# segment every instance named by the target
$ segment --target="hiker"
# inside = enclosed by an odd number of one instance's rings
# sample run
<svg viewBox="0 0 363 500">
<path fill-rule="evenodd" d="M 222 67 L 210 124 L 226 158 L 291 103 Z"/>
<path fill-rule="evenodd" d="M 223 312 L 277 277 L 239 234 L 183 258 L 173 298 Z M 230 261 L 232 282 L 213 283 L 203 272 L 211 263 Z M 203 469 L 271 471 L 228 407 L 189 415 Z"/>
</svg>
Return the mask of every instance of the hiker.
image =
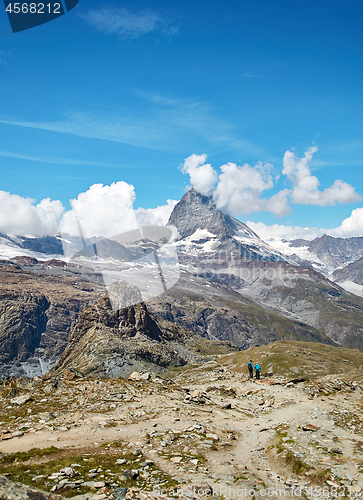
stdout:
<svg viewBox="0 0 363 500">
<path fill-rule="evenodd" d="M 260 374 L 261 368 L 259 364 L 257 363 L 255 366 L 255 375 L 256 379 L 260 379 Z"/>
<path fill-rule="evenodd" d="M 247 367 L 248 367 L 249 374 L 249 378 L 252 379 L 253 379 L 253 364 L 251 359 L 248 363 Z"/>
</svg>

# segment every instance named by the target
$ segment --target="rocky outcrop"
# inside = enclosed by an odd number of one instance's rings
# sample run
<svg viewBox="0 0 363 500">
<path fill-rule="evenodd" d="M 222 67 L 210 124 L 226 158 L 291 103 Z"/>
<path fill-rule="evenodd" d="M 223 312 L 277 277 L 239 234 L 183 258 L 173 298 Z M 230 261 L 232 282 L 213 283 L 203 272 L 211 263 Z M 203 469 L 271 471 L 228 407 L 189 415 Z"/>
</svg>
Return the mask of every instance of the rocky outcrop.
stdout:
<svg viewBox="0 0 363 500">
<path fill-rule="evenodd" d="M 34 488 L 25 485 L 20 483 L 16 483 L 10 480 L 4 476 L 0 474 L 0 499 L 3 500 L 64 500 L 65 497 L 51 493 L 47 492 L 40 491 Z"/>
<path fill-rule="evenodd" d="M 25 267 L 11 263 L 0 263 L 1 286 L 0 291 L 0 379 L 13 375 L 18 377 L 24 375 L 41 375 L 53 364 L 58 360 L 66 346 L 68 337 L 76 323 L 80 310 L 97 299 L 99 288 L 79 277 L 64 276 L 55 276 L 24 270 L 30 268 L 29 261 Z"/>
<path fill-rule="evenodd" d="M 200 340 L 189 331 L 149 313 L 143 302 L 120 309 L 113 309 L 108 293 L 100 299 L 96 305 L 85 308 L 80 315 L 78 322 L 69 339 L 68 344 L 61 358 L 46 377 L 50 377 L 61 374 L 66 370 L 80 376 L 105 377 L 113 377 L 126 376 L 136 370 L 149 369 L 155 371 L 161 371 L 167 367 L 181 366 L 186 364 L 189 360 L 200 358 L 201 354 L 196 355 L 192 344 L 197 343 L 200 352 Z M 121 294 L 121 288 L 126 296 L 131 297 L 139 292 L 125 281 L 118 285 L 118 293 Z M 204 348 L 214 350 L 218 342 L 204 341 Z M 125 298 L 120 298 L 121 302 L 125 302 Z M 234 347 L 227 344 L 230 350 Z"/>
</svg>

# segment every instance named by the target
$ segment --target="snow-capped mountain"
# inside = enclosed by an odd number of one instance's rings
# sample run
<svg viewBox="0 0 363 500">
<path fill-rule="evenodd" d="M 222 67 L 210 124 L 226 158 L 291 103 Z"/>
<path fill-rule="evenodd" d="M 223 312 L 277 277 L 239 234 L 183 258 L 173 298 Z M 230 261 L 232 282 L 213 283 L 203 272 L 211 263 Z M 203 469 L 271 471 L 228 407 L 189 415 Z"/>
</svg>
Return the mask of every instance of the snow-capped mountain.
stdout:
<svg viewBox="0 0 363 500">
<path fill-rule="evenodd" d="M 360 295 L 363 294 L 363 286 L 357 279 L 358 273 L 349 273 L 349 279 L 336 272 L 363 257 L 363 237 L 349 238 L 336 238 L 325 235 L 311 241 L 302 239 L 289 241 L 276 238 L 267 241 L 263 240 L 245 224 L 233 217 L 224 214 L 216 208 L 212 198 L 201 194 L 191 188 L 174 208 L 167 225 L 176 227 L 179 236 L 177 243 L 179 262 L 188 271 L 219 281 L 225 281 L 228 275 L 228 284 L 236 288 L 245 288 L 250 281 L 250 276 L 245 272 L 251 262 L 261 261 L 269 263 L 280 262 L 310 268 L 337 282 L 347 290 Z M 85 242 L 79 237 L 45 236 L 41 237 L 27 236 L 15 236 L 0 234 L 0 259 L 12 259 L 17 256 L 35 257 L 40 261 L 55 259 L 69 260 L 69 256 L 78 255 L 86 266 L 101 266 L 99 270 L 112 261 L 119 263 L 129 263 L 127 267 L 135 267 L 137 260 L 152 252 L 156 251 L 161 243 L 145 235 L 129 241 L 121 236 L 110 238 L 91 238 Z M 163 245 L 168 238 L 160 235 L 160 240 Z"/>
<path fill-rule="evenodd" d="M 253 231 L 247 225 L 232 217 L 224 214 L 216 208 L 212 198 L 199 193 L 193 189 L 189 190 L 174 208 L 168 222 L 168 226 L 175 226 L 178 230 L 180 237 L 178 241 L 178 246 L 181 262 L 199 264 L 204 267 L 213 260 L 220 259 L 231 262 L 237 262 L 251 260 L 286 261 L 284 256 L 265 242 Z"/>
<path fill-rule="evenodd" d="M 268 241 L 271 247 L 285 255 L 289 260 L 301 265 L 308 265 L 324 274 L 329 275 L 336 270 L 354 262 L 363 256 L 363 237 L 341 238 L 336 238 L 326 234 L 311 241 L 302 239 L 292 240 L 289 241 L 277 238 L 274 238 Z"/>
</svg>

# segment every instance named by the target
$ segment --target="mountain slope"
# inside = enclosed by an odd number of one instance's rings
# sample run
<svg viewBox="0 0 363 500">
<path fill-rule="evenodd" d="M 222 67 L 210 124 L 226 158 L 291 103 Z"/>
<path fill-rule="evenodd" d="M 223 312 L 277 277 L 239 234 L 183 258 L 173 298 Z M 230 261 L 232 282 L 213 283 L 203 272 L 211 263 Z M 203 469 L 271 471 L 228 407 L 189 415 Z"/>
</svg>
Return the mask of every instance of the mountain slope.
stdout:
<svg viewBox="0 0 363 500">
<path fill-rule="evenodd" d="M 316 259 L 318 263 L 322 263 L 325 265 L 326 269 L 332 271 L 338 267 L 346 265 L 357 260 L 363 256 L 363 237 L 341 238 L 336 238 L 325 234 L 321 237 L 315 239 L 311 241 L 299 239 L 290 241 L 290 247 L 301 248 L 305 248 L 308 253 L 310 253 L 310 261 Z"/>
<path fill-rule="evenodd" d="M 346 281 L 350 281 L 355 283 L 359 285 L 363 285 L 363 257 L 341 269 L 335 271 L 332 276 L 335 281 L 339 282 Z"/>
<path fill-rule="evenodd" d="M 332 275 L 332 279 L 336 282 L 343 288 L 348 291 L 356 295 L 363 297 L 363 257 L 348 265 L 343 268 L 336 270 Z"/>
<path fill-rule="evenodd" d="M 316 328 L 337 342 L 347 347 L 352 347 L 363 349 L 363 298 L 359 297 L 348 292 L 319 273 L 309 268 L 293 266 L 283 263 L 252 263 L 248 263 L 249 273 L 245 275 L 246 280 L 243 287 L 238 290 L 242 295 L 246 295 L 264 306 L 269 306 L 282 313 L 287 312 L 294 314 L 296 318 Z"/>
<path fill-rule="evenodd" d="M 264 307 L 247 297 L 241 295 L 225 285 L 205 279 L 182 271 L 179 281 L 170 291 L 148 302 L 149 309 L 169 321 L 174 322 L 204 337 L 216 340 L 223 340 L 232 342 L 242 349 L 246 349 L 252 346 L 266 344 L 279 339 L 291 339 L 322 342 L 330 344 L 335 344 L 331 339 L 316 329 L 302 322 L 293 319 L 293 314 L 290 318 Z"/>
<path fill-rule="evenodd" d="M 149 370 L 159 372 L 168 367 L 184 366 L 189 361 L 197 361 L 204 357 L 202 352 L 228 352 L 237 348 L 228 343 L 218 342 L 202 339 L 188 330 L 150 314 L 145 304 L 141 302 L 134 305 L 117 310 L 112 309 L 109 296 L 105 295 L 95 305 L 85 308 L 81 313 L 76 326 L 68 340 L 68 344 L 60 360 L 46 376 L 50 377 L 62 374 L 66 370 L 82 376 L 103 377 L 112 377 L 127 376 L 135 370 Z M 118 285 L 118 293 L 122 292 L 128 295 L 139 294 L 138 289 L 124 282 Z"/>
<path fill-rule="evenodd" d="M 218 361 L 224 366 L 233 371 L 240 373 L 246 373 L 246 367 L 250 358 L 261 365 L 262 373 L 278 374 L 286 377 L 311 379 L 328 375 L 333 374 L 344 376 L 348 373 L 353 380 L 358 374 L 360 378 L 363 376 L 363 353 L 358 350 L 330 346 L 325 344 L 290 341 L 279 341 L 268 345 L 253 348 L 226 356 L 221 356 Z"/>
<path fill-rule="evenodd" d="M 248 297 L 261 306 L 316 328 L 337 342 L 347 346 L 363 349 L 363 302 L 361 298 L 347 292 L 318 272 L 305 266 L 292 265 L 283 260 L 282 256 L 275 253 L 244 225 L 232 218 L 225 217 L 214 205 L 211 198 L 204 197 L 191 189 L 175 207 L 169 221 L 177 227 L 181 235 L 178 245 L 179 258 L 183 269 L 197 276 L 226 285 L 236 291 L 244 297 Z M 320 257 L 333 252 L 333 244 L 340 250 L 341 260 L 345 251 L 351 250 L 359 253 L 361 240 L 357 238 L 347 243 L 328 237 L 323 237 L 312 246 Z"/>
<path fill-rule="evenodd" d="M 103 289 L 83 278 L 78 274 L 67 273 L 62 267 L 51 268 L 51 264 L 45 265 L 21 265 L 9 262 L 2 262 L 0 266 L 1 287 L 0 292 L 0 379 L 13 375 L 19 377 L 25 375 L 31 376 L 42 375 L 55 363 L 65 349 L 68 337 L 75 325 L 80 310 L 94 301 L 97 296 Z M 34 273 L 29 269 L 37 269 Z"/>
</svg>

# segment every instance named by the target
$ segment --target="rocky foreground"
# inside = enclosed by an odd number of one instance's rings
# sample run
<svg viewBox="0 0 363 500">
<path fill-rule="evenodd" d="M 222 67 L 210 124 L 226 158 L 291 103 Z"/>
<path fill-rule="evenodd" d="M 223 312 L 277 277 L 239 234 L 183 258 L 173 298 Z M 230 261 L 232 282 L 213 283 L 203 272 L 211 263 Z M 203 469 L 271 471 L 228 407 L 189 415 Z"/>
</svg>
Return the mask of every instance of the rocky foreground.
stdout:
<svg viewBox="0 0 363 500">
<path fill-rule="evenodd" d="M 352 381 L 354 373 L 330 375 L 313 380 L 296 379 L 275 375 L 251 381 L 245 375 L 226 367 L 228 355 L 194 368 L 178 368 L 167 378 L 144 372 L 136 372 L 127 379 L 23 379 L 7 380 L 1 388 L 0 457 L 0 499 L 54 499 L 66 497 L 81 500 L 175 497 L 201 498 L 212 495 L 227 498 L 298 496 L 307 498 L 360 496 L 363 486 L 363 414 L 361 381 Z M 23 487 L 17 487 L 14 482 L 22 483 Z"/>
</svg>

